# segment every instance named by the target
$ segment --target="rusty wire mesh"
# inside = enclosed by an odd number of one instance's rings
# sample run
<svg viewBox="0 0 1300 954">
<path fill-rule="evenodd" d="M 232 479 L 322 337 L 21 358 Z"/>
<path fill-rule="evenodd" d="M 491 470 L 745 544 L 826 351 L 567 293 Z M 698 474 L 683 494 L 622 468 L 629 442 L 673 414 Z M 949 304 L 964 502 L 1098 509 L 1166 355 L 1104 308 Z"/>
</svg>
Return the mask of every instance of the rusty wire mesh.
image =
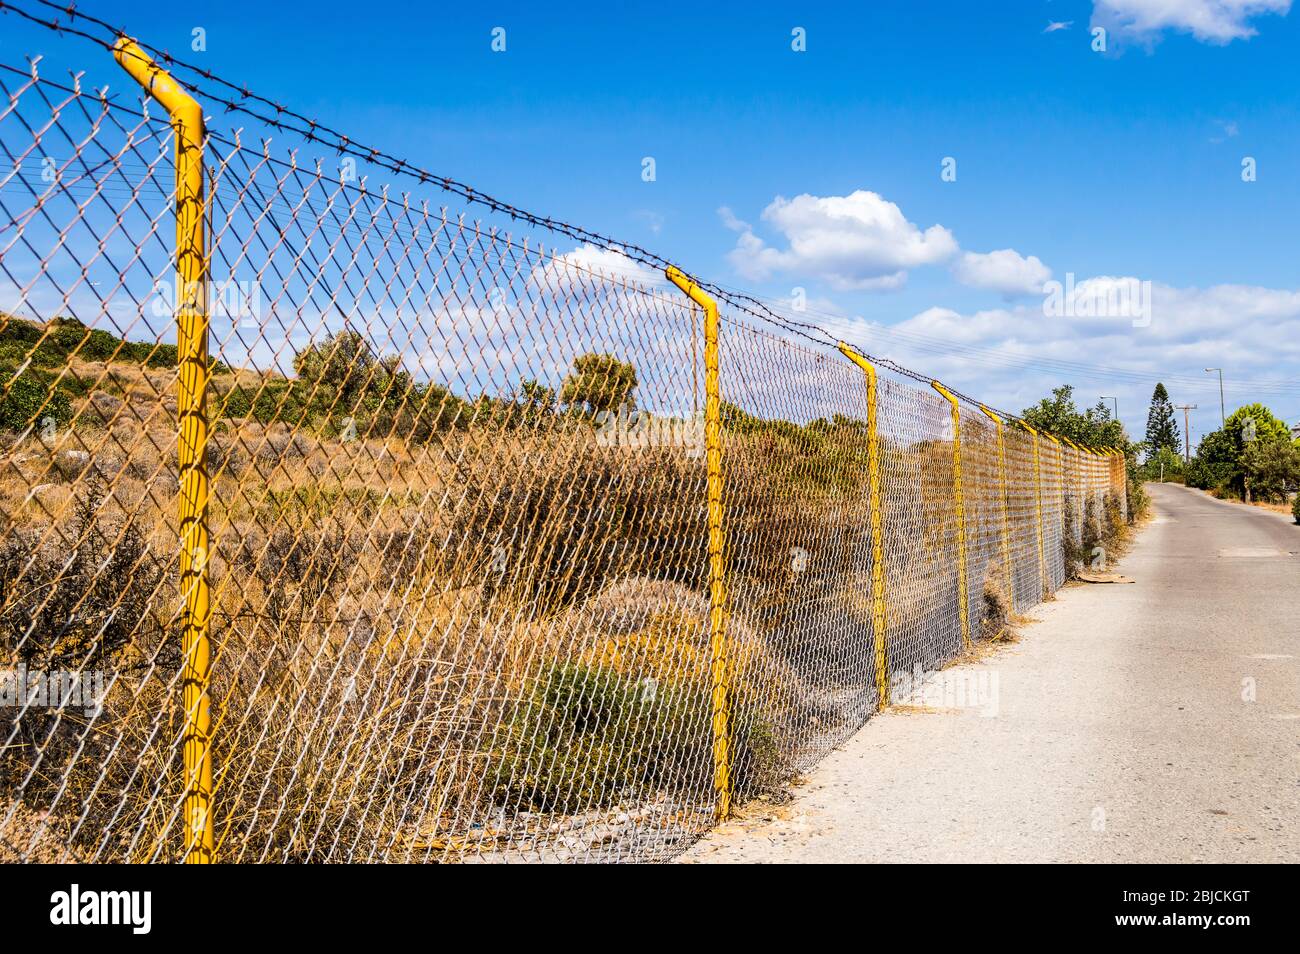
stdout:
<svg viewBox="0 0 1300 954">
<path fill-rule="evenodd" d="M 700 309 L 650 271 L 587 247 L 560 253 L 404 194 L 369 187 L 362 172 L 219 131 L 207 142 L 211 280 L 208 474 L 211 480 L 214 819 L 216 857 L 225 861 L 623 860 L 669 858 L 714 822 L 717 803 L 710 650 L 704 404 L 705 361 Z M 0 668 L 44 689 L 12 698 L 0 721 L 0 856 L 8 860 L 167 861 L 183 854 L 177 502 L 173 130 L 155 109 L 3 68 L 0 120 Z M 955 435 L 947 400 L 907 383 L 882 379 L 877 400 L 886 631 L 874 631 L 866 385 L 862 373 L 834 350 L 813 348 L 724 307 L 720 334 L 731 786 L 737 799 L 775 792 L 879 710 L 881 676 L 936 669 L 963 651 L 962 601 L 973 639 L 986 638 L 999 601 L 1023 611 L 1061 585 L 1086 531 L 1124 479 L 1111 465 L 1038 437 L 994 422 L 965 406 Z M 961 437 L 964 495 L 955 494 L 954 437 Z"/>
</svg>

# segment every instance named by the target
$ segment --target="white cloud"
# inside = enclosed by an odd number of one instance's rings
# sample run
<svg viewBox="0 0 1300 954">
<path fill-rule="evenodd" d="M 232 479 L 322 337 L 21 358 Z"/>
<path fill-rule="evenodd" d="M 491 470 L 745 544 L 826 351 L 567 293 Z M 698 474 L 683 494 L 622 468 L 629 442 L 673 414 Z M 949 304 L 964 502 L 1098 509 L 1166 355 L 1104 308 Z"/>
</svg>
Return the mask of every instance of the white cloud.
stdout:
<svg viewBox="0 0 1300 954">
<path fill-rule="evenodd" d="M 964 252 L 954 263 L 952 271 L 959 282 L 972 287 L 996 291 L 1008 297 L 1043 293 L 1043 284 L 1052 277 L 1051 269 L 1035 256 L 1024 257 L 1013 249 L 1008 248 L 985 253 Z"/>
<path fill-rule="evenodd" d="M 663 285 L 666 280 L 663 275 L 619 252 L 585 243 L 576 249 L 555 257 L 533 269 L 529 278 L 531 283 L 554 292 L 566 292 L 607 281 L 651 287 Z"/>
<path fill-rule="evenodd" d="M 1110 33 L 1122 38 L 1126 37 L 1150 43 L 1165 29 L 1190 33 L 1201 42 L 1224 44 L 1256 35 L 1257 31 L 1248 21 L 1257 16 L 1267 14 L 1288 14 L 1292 0 L 1095 0 L 1091 22 L 1093 27 L 1103 27 Z"/>
<path fill-rule="evenodd" d="M 751 231 L 752 227 L 748 223 L 743 221 L 736 217 L 732 210 L 728 206 L 723 206 L 718 209 L 718 215 L 722 220 L 725 227 L 731 230 L 739 232 Z"/>
<path fill-rule="evenodd" d="M 1068 29 L 1072 26 L 1074 21 L 1050 21 L 1042 33 L 1050 33 Z"/>
<path fill-rule="evenodd" d="M 797 275 L 825 281 L 838 290 L 891 290 L 902 286 L 910 268 L 944 262 L 959 250 L 950 230 L 934 224 L 923 231 L 905 217 L 897 205 L 870 191 L 858 190 L 848 195 L 822 197 L 804 194 L 788 199 L 778 196 L 762 213 L 763 220 L 783 235 L 788 245 L 785 249 L 770 246 L 748 226 L 725 208 L 719 211 L 728 227 L 741 233 L 728 258 L 738 273 L 751 280 L 763 280 L 776 273 Z"/>
<path fill-rule="evenodd" d="M 1151 325 L 1136 328 L 1128 317 L 1046 318 L 1041 301 L 1010 308 L 982 310 L 965 316 L 945 309 L 931 309 L 893 327 L 905 331 L 914 331 L 956 343 L 996 348 L 1008 343 L 1031 345 L 1036 354 L 1047 348 L 1076 360 L 1091 361 L 1078 350 L 1082 343 L 1099 339 L 1122 339 L 1125 344 L 1111 355 L 1096 356 L 1126 363 L 1149 361 L 1152 368 L 1203 364 L 1214 356 L 1241 365 L 1261 365 L 1284 361 L 1294 366 L 1300 359 L 1300 291 L 1237 285 L 1217 285 L 1206 289 L 1174 287 L 1151 283 Z M 1077 283 L 1078 294 L 1114 285 L 1139 282 L 1138 278 L 1101 276 Z"/>
<path fill-rule="evenodd" d="M 1300 419 L 1300 394 L 1292 387 L 1269 387 L 1268 380 L 1293 381 L 1300 362 L 1300 290 L 1226 284 L 1203 288 L 1180 288 L 1151 283 L 1151 324 L 1137 328 L 1129 317 L 1046 317 L 1041 301 L 966 313 L 935 306 L 896 324 L 884 325 L 858 318 L 822 320 L 836 334 L 877 354 L 924 372 L 1014 413 L 1066 382 L 1076 386 L 1078 403 L 1091 406 L 1100 394 L 1118 395 L 1122 417 L 1133 434 L 1140 435 L 1153 384 L 1164 377 L 1175 400 L 1201 406 L 1193 415 L 1193 437 L 1219 425 L 1218 377 L 1202 373 L 1205 367 L 1225 367 L 1228 413 L 1241 404 L 1260 400 L 1289 421 Z M 1086 294 L 1138 281 L 1132 278 L 1098 277 L 1078 283 L 1075 294 Z M 1136 372 L 1135 376 L 1065 367 L 1045 367 L 1050 360 Z"/>
</svg>

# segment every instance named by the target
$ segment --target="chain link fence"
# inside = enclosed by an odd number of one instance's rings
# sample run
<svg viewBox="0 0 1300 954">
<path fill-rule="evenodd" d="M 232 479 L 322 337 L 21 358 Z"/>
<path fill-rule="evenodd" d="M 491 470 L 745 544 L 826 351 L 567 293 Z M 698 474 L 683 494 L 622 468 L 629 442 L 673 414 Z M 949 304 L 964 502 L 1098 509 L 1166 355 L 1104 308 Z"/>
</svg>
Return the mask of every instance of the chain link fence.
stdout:
<svg viewBox="0 0 1300 954">
<path fill-rule="evenodd" d="M 701 289 L 588 245 L 561 253 L 421 199 L 368 185 L 366 165 L 211 129 L 201 141 L 156 103 L 106 96 L 8 65 L 0 69 L 0 630 L 0 857 L 11 862 L 656 860 L 674 856 L 739 801 L 777 792 L 885 705 L 897 675 L 934 671 L 1052 593 L 1125 507 L 1123 459 L 1073 447 L 912 383 L 877 378 L 869 363 L 800 340 L 725 303 L 716 314 Z M 201 183 L 177 167 L 201 154 Z"/>
</svg>

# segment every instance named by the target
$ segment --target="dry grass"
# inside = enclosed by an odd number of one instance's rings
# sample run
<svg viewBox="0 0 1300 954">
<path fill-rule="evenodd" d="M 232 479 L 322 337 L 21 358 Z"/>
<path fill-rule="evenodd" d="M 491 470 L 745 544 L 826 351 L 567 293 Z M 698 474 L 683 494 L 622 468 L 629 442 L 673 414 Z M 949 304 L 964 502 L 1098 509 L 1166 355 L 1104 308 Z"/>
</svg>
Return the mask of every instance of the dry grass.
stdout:
<svg viewBox="0 0 1300 954">
<path fill-rule="evenodd" d="M 1292 513 L 1292 506 L 1288 503 L 1283 503 L 1252 501 L 1248 504 L 1238 497 L 1231 495 L 1227 495 L 1221 496 L 1217 494 L 1212 494 L 1218 498 L 1229 502 L 1249 506 L 1268 511 L 1284 514 L 1290 516 Z"/>
<path fill-rule="evenodd" d="M 645 461 L 596 450 L 570 435 L 451 434 L 436 447 L 410 448 L 397 441 L 328 442 L 279 427 L 246 423 L 221 429 L 212 445 L 214 562 L 214 738 L 220 853 L 228 860 L 394 858 L 409 849 L 408 830 L 461 831 L 490 811 L 533 805 L 570 811 L 629 798 L 673 791 L 688 801 L 711 802 L 710 666 L 703 575 L 702 463 L 679 458 Z M 56 829 L 70 856 L 153 861 L 180 854 L 177 675 L 163 651 L 176 652 L 175 582 L 165 576 L 143 594 L 161 636 L 152 642 L 137 628 L 121 646 L 90 648 L 136 667 L 113 681 L 94 727 L 65 715 L 24 725 L 31 746 L 5 760 L 9 780 L 36 771 L 20 790 L 47 822 L 35 840 L 16 813 L 7 830 L 37 853 Z M 30 547 L 74 546 L 81 532 L 69 521 L 95 483 L 94 521 L 109 527 L 129 518 L 139 527 L 151 560 L 174 560 L 176 481 L 167 428 L 122 424 L 138 390 L 123 386 L 129 397 L 110 419 L 11 446 L 0 488 L 13 542 L 31 537 Z M 784 756 L 835 721 L 772 642 L 769 628 L 734 613 L 728 626 L 736 766 L 742 794 L 771 790 L 789 775 Z M 504 751 L 502 727 L 526 733 L 513 741 L 533 749 L 558 714 L 533 705 L 550 674 L 573 665 L 612 676 L 620 686 L 649 686 L 673 703 L 657 725 L 656 768 L 648 777 L 629 755 L 643 745 L 625 725 L 610 738 L 574 725 L 556 743 L 584 755 L 583 770 L 614 759 L 617 789 L 583 787 L 566 762 L 519 776 L 518 753 Z M 780 536 L 794 521 L 750 504 L 754 526 Z M 742 584 L 761 594 L 765 567 L 751 562 Z M 130 593 L 141 583 L 129 570 L 110 584 Z M 498 573 L 491 560 L 504 540 L 508 557 Z M 607 504 L 593 518 L 590 499 Z M 560 784 L 580 794 L 556 796 Z"/>
<path fill-rule="evenodd" d="M 450 430 L 421 445 L 397 435 L 346 441 L 282 424 L 223 420 L 210 442 L 214 674 L 212 687 L 218 854 L 227 861 L 399 860 L 472 851 L 488 817 L 504 832 L 516 815 L 575 816 L 661 802 L 687 828 L 703 824 L 712 803 L 714 664 L 710 650 L 704 462 L 669 448 L 624 452 L 596 445 L 589 430 L 569 425 Z M 11 591 L 65 585 L 50 554 L 82 545 L 74 514 L 93 497 L 94 522 L 110 529 L 130 524 L 141 541 L 138 559 L 103 582 L 142 605 L 141 621 L 114 644 L 91 638 L 83 656 L 114 675 L 98 719 L 23 716 L 26 748 L 3 753 L 4 797 L 22 799 L 3 835 L 39 854 L 58 843 L 65 858 L 143 861 L 175 858 L 181 854 L 177 593 L 174 575 L 142 573 L 146 565 L 174 566 L 177 546 L 173 371 L 83 365 L 83 375 L 107 383 L 81 398 L 75 426 L 5 446 L 0 488 L 6 535 L 36 555 Z M 729 606 L 727 656 L 735 783 L 740 797 L 779 793 L 794 770 L 865 719 L 862 685 L 871 654 L 870 573 L 853 555 L 869 550 L 860 456 L 836 446 L 833 461 L 761 433 L 728 437 Z M 886 572 L 896 623 L 917 641 L 929 639 L 921 624 L 952 604 L 947 543 L 952 539 L 949 448 L 932 441 L 889 448 L 884 468 L 893 537 Z M 981 650 L 1014 640 L 1015 617 L 991 567 L 977 625 Z M 934 658 L 951 656 L 947 647 L 926 647 Z M 218 397 L 237 382 L 221 376 Z"/>
</svg>

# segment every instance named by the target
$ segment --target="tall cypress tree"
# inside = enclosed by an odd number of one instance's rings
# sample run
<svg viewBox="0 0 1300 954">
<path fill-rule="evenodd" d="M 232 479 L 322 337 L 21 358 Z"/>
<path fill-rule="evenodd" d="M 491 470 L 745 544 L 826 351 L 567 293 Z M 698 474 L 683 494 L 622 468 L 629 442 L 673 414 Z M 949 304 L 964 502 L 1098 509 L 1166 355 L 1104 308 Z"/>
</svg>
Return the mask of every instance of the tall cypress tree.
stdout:
<svg viewBox="0 0 1300 954">
<path fill-rule="evenodd" d="M 1181 444 L 1174 408 L 1163 383 L 1157 383 L 1153 392 L 1148 417 L 1145 439 L 1148 446 L 1148 453 L 1153 454 L 1163 447 L 1171 448 L 1177 453 Z"/>
</svg>

